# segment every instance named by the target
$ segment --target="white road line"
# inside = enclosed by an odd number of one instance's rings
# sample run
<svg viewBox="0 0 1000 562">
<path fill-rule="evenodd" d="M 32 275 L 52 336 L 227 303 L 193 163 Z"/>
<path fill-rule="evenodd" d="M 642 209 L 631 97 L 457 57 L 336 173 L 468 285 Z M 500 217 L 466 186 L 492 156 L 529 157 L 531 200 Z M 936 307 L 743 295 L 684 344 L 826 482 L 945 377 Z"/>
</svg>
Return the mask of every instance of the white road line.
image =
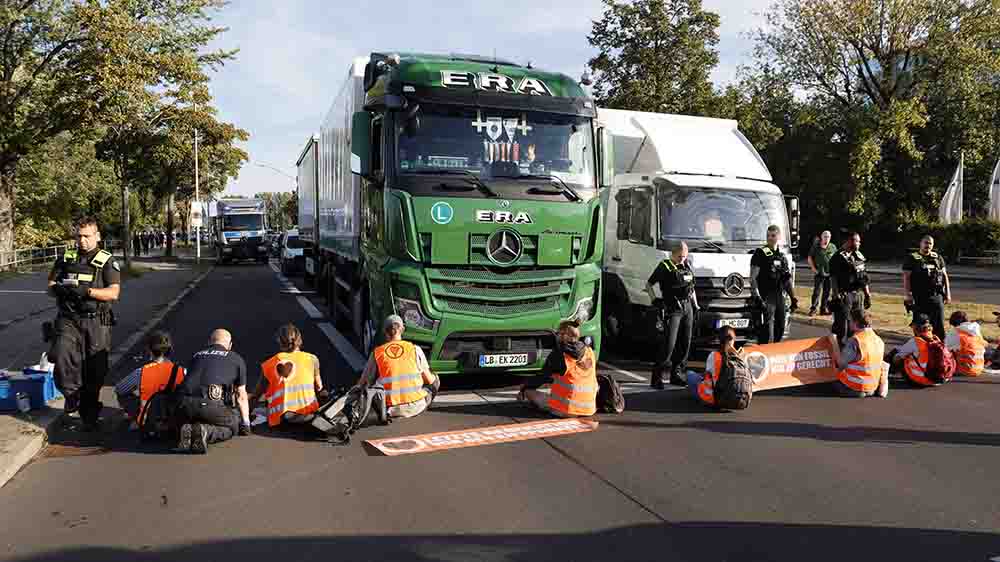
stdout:
<svg viewBox="0 0 1000 562">
<path fill-rule="evenodd" d="M 307 299 L 304 297 L 300 296 L 296 299 L 302 307 L 309 316 L 310 318 L 315 319 L 323 318 L 323 313 L 319 310 Z"/>
<path fill-rule="evenodd" d="M 0 290 L 0 293 L 21 294 L 47 294 L 47 291 L 37 290 Z"/>
<path fill-rule="evenodd" d="M 599 366 L 608 369 L 637 381 L 644 382 L 648 379 L 645 378 L 625 370 L 623 370 L 608 364 L 602 361 L 599 361 Z"/>
<path fill-rule="evenodd" d="M 278 267 L 272 262 L 268 264 L 269 265 L 273 272 L 277 274 L 280 274 L 280 271 Z"/>
<path fill-rule="evenodd" d="M 466 393 L 446 394 L 440 394 L 434 398 L 434 404 L 464 405 L 481 404 L 488 403 L 481 396 L 475 393 L 467 392 Z"/>
<path fill-rule="evenodd" d="M 347 339 L 343 336 L 329 323 L 320 323 L 316 325 L 328 338 L 337 350 L 344 358 L 348 363 L 351 369 L 357 372 L 363 371 L 367 361 L 354 347 Z"/>
</svg>

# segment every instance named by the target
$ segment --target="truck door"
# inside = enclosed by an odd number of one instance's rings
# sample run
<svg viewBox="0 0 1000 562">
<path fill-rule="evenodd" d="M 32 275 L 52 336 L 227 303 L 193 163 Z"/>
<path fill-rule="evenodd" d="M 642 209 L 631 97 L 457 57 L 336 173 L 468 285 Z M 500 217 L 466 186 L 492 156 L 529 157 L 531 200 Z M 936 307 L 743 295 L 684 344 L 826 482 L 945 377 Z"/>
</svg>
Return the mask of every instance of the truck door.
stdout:
<svg viewBox="0 0 1000 562">
<path fill-rule="evenodd" d="M 652 305 L 645 290 L 646 283 L 654 268 L 661 260 L 661 253 L 655 248 L 653 232 L 655 224 L 655 208 L 652 187 L 640 186 L 621 191 L 618 199 L 619 241 L 621 262 L 621 273 L 626 286 L 630 302 L 634 304 Z M 627 202 L 622 196 L 627 192 Z"/>
</svg>

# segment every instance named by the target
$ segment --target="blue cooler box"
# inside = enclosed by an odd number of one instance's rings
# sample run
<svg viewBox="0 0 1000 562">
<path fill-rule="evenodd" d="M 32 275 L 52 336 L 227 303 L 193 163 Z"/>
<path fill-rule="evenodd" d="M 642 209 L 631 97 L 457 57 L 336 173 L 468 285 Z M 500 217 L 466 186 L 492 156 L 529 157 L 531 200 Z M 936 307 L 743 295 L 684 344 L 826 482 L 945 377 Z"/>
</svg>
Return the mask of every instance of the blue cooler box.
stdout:
<svg viewBox="0 0 1000 562">
<path fill-rule="evenodd" d="M 54 399 L 63 397 L 61 393 L 56 389 L 52 373 L 48 371 L 36 371 L 29 369 L 25 369 L 24 374 L 12 376 L 8 378 L 11 384 L 11 393 L 13 397 L 22 392 L 29 395 L 32 410 L 45 407 L 48 402 Z M 14 407 L 16 410 L 16 401 Z"/>
<path fill-rule="evenodd" d="M 0 371 L 0 412 L 8 412 L 17 411 L 16 393 L 13 389 L 13 385 L 6 373 Z"/>
</svg>

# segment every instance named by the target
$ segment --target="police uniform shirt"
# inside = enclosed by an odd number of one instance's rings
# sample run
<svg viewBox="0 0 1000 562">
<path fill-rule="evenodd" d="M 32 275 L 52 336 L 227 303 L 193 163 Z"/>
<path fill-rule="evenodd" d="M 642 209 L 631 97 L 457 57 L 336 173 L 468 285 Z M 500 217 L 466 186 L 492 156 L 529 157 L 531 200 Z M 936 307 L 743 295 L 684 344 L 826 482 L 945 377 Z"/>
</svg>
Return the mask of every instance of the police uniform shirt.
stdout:
<svg viewBox="0 0 1000 562">
<path fill-rule="evenodd" d="M 943 277 L 940 281 L 942 285 L 936 287 L 933 281 L 934 277 L 945 272 L 945 261 L 937 252 L 931 252 L 926 255 L 916 252 L 908 255 L 903 264 L 902 271 L 911 273 L 911 291 L 915 297 L 930 296 L 943 288 Z"/>
<path fill-rule="evenodd" d="M 866 284 L 863 279 L 858 277 L 858 275 L 865 275 L 864 266 L 866 259 L 861 253 L 856 251 L 852 252 L 845 250 L 841 250 L 834 255 L 830 262 L 830 274 L 835 277 L 837 282 L 837 289 L 842 292 L 859 290 L 863 289 Z"/>
<path fill-rule="evenodd" d="M 660 262 L 651 275 L 648 280 L 649 285 L 659 285 L 660 291 L 663 298 L 675 298 L 682 300 L 689 297 L 690 290 L 694 282 L 694 276 L 693 271 L 686 260 L 680 265 L 675 265 L 675 269 L 671 272 L 665 260 Z"/>
<path fill-rule="evenodd" d="M 181 394 L 186 396 L 203 397 L 203 389 L 209 388 L 213 385 L 220 386 L 227 392 L 231 392 L 234 388 L 247 385 L 247 371 L 244 359 L 237 352 L 227 351 L 222 345 L 213 345 L 208 348 L 194 354 L 191 364 L 186 376 L 178 389 Z"/>
<path fill-rule="evenodd" d="M 759 293 L 763 295 L 772 293 L 778 291 L 781 286 L 781 275 L 788 267 L 785 257 L 778 248 L 773 250 L 768 247 L 762 247 L 755 250 L 751 260 L 751 267 L 755 267 L 759 269 L 756 283 Z"/>
<path fill-rule="evenodd" d="M 64 255 L 59 255 L 56 260 L 51 271 L 50 279 L 58 282 L 65 277 L 67 268 L 73 267 L 82 271 L 84 265 L 90 273 L 95 275 L 94 280 L 89 285 L 95 288 L 104 288 L 114 285 L 121 285 L 120 265 L 114 257 L 109 258 L 102 268 L 98 270 L 89 264 L 101 250 L 96 248 L 90 252 L 86 253 L 79 252 L 76 261 L 67 263 Z M 58 305 L 62 312 L 70 313 L 74 312 L 70 307 L 70 303 L 59 298 Z"/>
</svg>

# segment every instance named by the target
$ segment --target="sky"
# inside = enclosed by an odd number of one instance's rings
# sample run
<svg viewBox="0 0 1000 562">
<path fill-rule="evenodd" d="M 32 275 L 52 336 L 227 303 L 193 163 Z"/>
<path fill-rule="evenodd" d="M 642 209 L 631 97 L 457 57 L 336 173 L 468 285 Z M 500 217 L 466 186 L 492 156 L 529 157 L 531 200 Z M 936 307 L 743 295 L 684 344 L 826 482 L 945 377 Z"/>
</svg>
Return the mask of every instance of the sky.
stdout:
<svg viewBox="0 0 1000 562">
<path fill-rule="evenodd" d="M 234 0 L 216 16 L 216 22 L 230 29 L 215 41 L 215 48 L 240 49 L 235 59 L 214 73 L 211 86 L 221 118 L 249 131 L 252 138 L 244 145 L 250 156 L 236 180 L 230 180 L 225 193 L 244 195 L 270 191 L 292 191 L 295 186 L 295 162 L 307 139 L 317 131 L 352 58 L 376 51 L 406 51 L 493 54 L 522 64 L 530 60 L 538 67 L 579 77 L 586 69 L 586 62 L 596 53 L 587 40 L 593 21 L 602 17 L 602 0 L 505 0 L 501 2 L 441 0 L 383 0 L 377 3 L 342 0 Z M 749 61 L 752 45 L 744 34 L 762 24 L 760 13 L 772 0 L 704 0 L 704 7 L 721 15 L 719 64 L 712 78 L 719 85 L 732 81 L 739 66 Z"/>
</svg>

